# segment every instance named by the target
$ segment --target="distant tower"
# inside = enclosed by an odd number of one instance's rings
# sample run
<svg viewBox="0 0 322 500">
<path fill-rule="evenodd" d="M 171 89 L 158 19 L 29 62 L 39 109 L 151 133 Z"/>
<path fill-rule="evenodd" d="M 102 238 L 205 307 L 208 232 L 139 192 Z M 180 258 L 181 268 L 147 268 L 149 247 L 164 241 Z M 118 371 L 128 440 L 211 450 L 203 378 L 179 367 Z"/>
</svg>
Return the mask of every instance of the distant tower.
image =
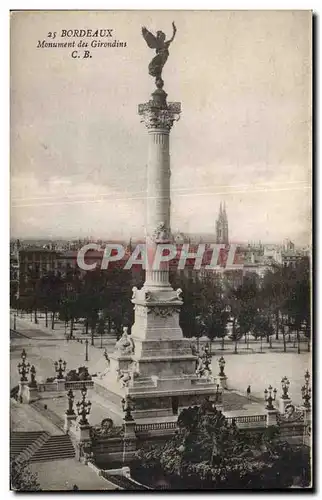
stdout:
<svg viewBox="0 0 322 500">
<path fill-rule="evenodd" d="M 228 220 L 227 216 L 225 202 L 223 208 L 221 202 L 220 204 L 219 214 L 216 223 L 216 243 L 219 244 L 229 244 L 228 229 Z"/>
</svg>

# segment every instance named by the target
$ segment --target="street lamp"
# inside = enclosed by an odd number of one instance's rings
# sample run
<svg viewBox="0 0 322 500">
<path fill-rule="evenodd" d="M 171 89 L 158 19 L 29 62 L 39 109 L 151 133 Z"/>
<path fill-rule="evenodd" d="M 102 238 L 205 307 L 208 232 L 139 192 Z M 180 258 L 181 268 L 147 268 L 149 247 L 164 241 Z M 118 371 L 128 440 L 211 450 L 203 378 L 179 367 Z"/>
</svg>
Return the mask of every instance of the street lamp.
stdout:
<svg viewBox="0 0 322 500">
<path fill-rule="evenodd" d="M 26 376 L 29 372 L 30 368 L 30 365 L 28 361 L 26 364 L 26 358 L 27 356 L 25 350 L 24 348 L 21 355 L 22 362 L 18 364 L 18 372 L 21 376 L 20 382 L 25 382 L 28 380 Z"/>
<path fill-rule="evenodd" d="M 98 314 L 99 321 L 100 337 L 100 348 L 103 348 L 103 337 L 104 325 L 102 323 L 103 316 L 103 312 L 100 310 Z"/>
<path fill-rule="evenodd" d="M 269 410 L 273 410 L 274 408 L 273 404 L 272 404 L 276 399 L 276 395 L 277 391 L 275 387 L 274 391 L 271 385 L 269 385 L 268 390 L 266 388 L 264 392 L 265 396 L 265 401 L 267 402 L 266 409 Z M 274 395 L 273 397 L 272 395 L 272 391 Z"/>
<path fill-rule="evenodd" d="M 220 396 L 221 395 L 221 391 L 219 390 L 220 386 L 218 383 L 216 386 L 215 401 L 215 403 L 219 402 Z M 216 409 L 215 405 L 213 404 L 214 409 Z"/>
<path fill-rule="evenodd" d="M 110 360 L 110 359 L 108 355 L 108 353 L 105 347 L 104 352 L 104 354 L 103 355 L 106 360 L 109 366 Z"/>
<path fill-rule="evenodd" d="M 68 393 L 67 391 L 68 403 L 68 408 L 66 411 L 66 415 L 75 415 L 75 412 L 73 408 L 74 396 L 72 389 L 69 389 Z"/>
<path fill-rule="evenodd" d="M 82 390 L 81 388 L 82 400 L 76 403 L 77 411 L 78 415 L 82 417 L 81 418 L 79 422 L 80 425 L 88 425 L 89 423 L 86 417 L 90 414 L 91 408 L 91 403 L 88 399 L 86 402 L 87 389 L 85 385 L 84 383 Z"/>
<path fill-rule="evenodd" d="M 64 377 L 63 373 L 66 371 L 66 367 L 67 363 L 60 358 L 59 360 L 54 363 L 56 374 L 57 372 L 57 376 L 56 378 L 60 380 L 65 378 Z"/>
<path fill-rule="evenodd" d="M 287 377 L 285 376 L 284 376 L 281 381 L 281 382 L 283 393 L 281 397 L 283 399 L 289 399 L 288 388 L 289 390 L 290 383 Z"/>
<path fill-rule="evenodd" d="M 85 361 L 89 362 L 88 361 L 88 340 L 86 337 L 85 344 Z"/>
<path fill-rule="evenodd" d="M 14 311 L 14 321 L 13 328 L 15 332 L 16 330 L 16 314 Z"/>
<path fill-rule="evenodd" d="M 47 329 L 48 327 L 48 309 L 49 308 L 45 307 L 45 325 Z"/>
<path fill-rule="evenodd" d="M 309 370 L 307 370 L 304 377 L 305 381 L 305 385 L 301 387 L 302 397 L 302 398 L 304 402 L 304 406 L 306 409 L 310 409 L 311 407 L 310 403 L 311 397 L 311 387 L 309 386 L 310 380 L 310 375 L 308 371 Z"/>
<path fill-rule="evenodd" d="M 29 384 L 29 387 L 33 388 L 38 386 L 37 385 L 35 378 L 36 374 L 36 370 L 34 365 L 32 365 L 30 369 L 30 372 L 31 380 Z"/>
<path fill-rule="evenodd" d="M 223 356 L 221 356 L 218 361 L 219 366 L 220 370 L 219 375 L 221 377 L 225 377 L 224 369 L 225 367 L 226 362 L 225 361 Z"/>
<path fill-rule="evenodd" d="M 122 408 L 125 413 L 124 421 L 126 422 L 134 420 L 132 415 L 131 412 L 134 411 L 134 402 L 131 396 L 127 395 L 126 397 L 122 399 Z"/>
</svg>

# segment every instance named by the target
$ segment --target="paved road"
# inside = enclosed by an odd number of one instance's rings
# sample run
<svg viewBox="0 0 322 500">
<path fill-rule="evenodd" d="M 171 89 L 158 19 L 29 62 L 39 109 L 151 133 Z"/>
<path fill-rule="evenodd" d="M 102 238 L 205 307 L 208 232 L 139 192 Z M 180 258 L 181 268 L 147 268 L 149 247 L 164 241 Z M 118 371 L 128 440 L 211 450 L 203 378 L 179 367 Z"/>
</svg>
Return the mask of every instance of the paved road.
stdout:
<svg viewBox="0 0 322 500">
<path fill-rule="evenodd" d="M 237 389 L 244 395 L 249 383 L 252 388 L 252 393 L 256 398 L 263 399 L 263 390 L 271 384 L 278 389 L 278 397 L 281 393 L 280 381 L 283 376 L 287 376 L 291 382 L 290 393 L 295 403 L 301 404 L 301 388 L 304 382 L 303 378 L 306 368 L 311 372 L 311 354 L 305 351 L 299 356 L 294 348 L 285 353 L 269 349 L 262 353 L 240 350 L 237 355 L 228 350 L 222 351 L 215 351 L 212 360 L 212 369 L 215 376 L 218 372 L 218 359 L 222 354 L 226 361 L 225 371 L 228 377 L 228 385 L 230 389 Z M 17 365 L 20 360 L 22 348 L 26 349 L 30 364 L 34 364 L 36 368 L 38 381 L 46 380 L 46 378 L 55 376 L 54 364 L 60 357 L 67 362 L 67 370 L 76 369 L 80 366 L 87 366 L 91 373 L 103 373 L 106 368 L 106 361 L 103 355 L 103 348 L 88 346 L 88 353 L 89 361 L 85 362 L 85 345 L 75 341 L 67 341 L 65 337 L 61 335 L 59 324 L 56 330 L 46 329 L 32 323 L 26 319 L 17 318 L 17 331 L 11 330 L 11 387 L 18 385 L 19 377 L 17 370 Z M 108 346 L 108 351 L 113 350 L 113 343 Z"/>
<path fill-rule="evenodd" d="M 69 341 L 61 337 L 54 331 L 45 331 L 25 319 L 17 318 L 16 323 L 16 331 L 12 330 L 10 345 L 11 357 L 10 369 L 11 371 L 11 388 L 18 384 L 19 380 L 17 365 L 20 361 L 22 349 L 26 350 L 28 362 L 36 367 L 36 377 L 39 382 L 45 381 L 47 377 L 51 377 L 55 376 L 54 362 L 61 358 L 67 362 L 67 370 L 76 369 L 81 366 L 87 366 L 90 373 L 100 373 L 106 370 L 106 361 L 103 355 L 104 350 L 99 348 L 88 345 L 88 361 L 85 361 L 85 344 L 80 343 L 75 340 Z"/>
</svg>

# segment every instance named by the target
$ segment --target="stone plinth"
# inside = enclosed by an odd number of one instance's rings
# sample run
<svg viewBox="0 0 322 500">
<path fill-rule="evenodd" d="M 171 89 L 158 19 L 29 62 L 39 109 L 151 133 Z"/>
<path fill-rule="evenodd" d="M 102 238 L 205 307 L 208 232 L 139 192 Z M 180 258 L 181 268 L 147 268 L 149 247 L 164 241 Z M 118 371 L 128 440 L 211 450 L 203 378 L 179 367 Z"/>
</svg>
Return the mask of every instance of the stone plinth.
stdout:
<svg viewBox="0 0 322 500">
<path fill-rule="evenodd" d="M 31 403 L 39 399 L 39 397 L 37 385 L 35 386 L 26 385 L 25 392 L 26 401 L 27 403 Z"/>
<path fill-rule="evenodd" d="M 75 432 L 75 436 L 78 442 L 81 443 L 89 442 L 91 440 L 90 436 L 90 432 L 91 426 L 88 424 L 82 425 L 84 424 L 76 424 Z"/>
<path fill-rule="evenodd" d="M 307 446 L 312 447 L 312 413 L 311 408 L 309 408 L 303 407 L 304 415 L 304 428 L 303 443 Z"/>
<path fill-rule="evenodd" d="M 19 384 L 18 397 L 18 401 L 21 403 L 29 403 L 29 400 L 28 381 L 20 381 Z"/>
<path fill-rule="evenodd" d="M 267 427 L 272 426 L 276 426 L 277 424 L 277 418 L 278 410 L 275 408 L 270 410 L 266 409 L 267 415 L 266 425 Z"/>
<path fill-rule="evenodd" d="M 281 414 L 283 414 L 285 413 L 285 409 L 288 405 L 292 404 L 292 402 L 290 398 L 285 398 L 281 397 L 279 400 L 279 410 Z"/>
<path fill-rule="evenodd" d="M 64 417 L 64 430 L 66 433 L 67 434 L 69 433 L 71 428 L 76 422 L 76 418 L 77 418 L 75 413 L 73 414 L 68 414 L 66 413 Z"/>
<path fill-rule="evenodd" d="M 57 391 L 65 391 L 65 378 L 61 378 L 63 379 L 56 378 L 55 381 L 57 384 Z"/>
<path fill-rule="evenodd" d="M 228 377 L 225 375 L 221 375 L 223 376 L 218 375 L 216 378 L 217 382 L 222 389 L 226 390 L 227 388 L 227 381 Z"/>
<path fill-rule="evenodd" d="M 110 362 L 109 369 L 112 373 L 113 372 L 117 373 L 118 371 L 121 372 L 129 370 L 133 360 L 132 360 L 131 356 L 119 354 L 117 351 L 109 355 Z"/>
<path fill-rule="evenodd" d="M 124 426 L 124 435 L 123 439 L 124 445 L 124 449 L 125 453 L 128 452 L 132 452 L 136 450 L 136 446 L 137 438 L 135 432 L 135 426 L 136 424 L 134 420 L 130 421 L 125 421 Z"/>
</svg>

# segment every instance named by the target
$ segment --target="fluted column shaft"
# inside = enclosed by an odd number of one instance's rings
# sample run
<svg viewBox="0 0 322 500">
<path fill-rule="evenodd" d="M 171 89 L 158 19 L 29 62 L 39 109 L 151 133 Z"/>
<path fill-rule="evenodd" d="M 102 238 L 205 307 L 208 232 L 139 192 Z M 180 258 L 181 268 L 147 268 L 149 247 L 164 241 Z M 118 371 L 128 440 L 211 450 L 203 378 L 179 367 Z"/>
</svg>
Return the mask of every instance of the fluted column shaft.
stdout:
<svg viewBox="0 0 322 500">
<path fill-rule="evenodd" d="M 156 228 L 164 224 L 165 228 L 170 230 L 170 165 L 169 142 L 169 131 L 160 129 L 149 130 L 149 146 L 148 161 L 147 184 L 147 234 L 152 236 Z"/>
<path fill-rule="evenodd" d="M 167 104 L 164 97 L 163 102 L 157 100 L 161 97 L 152 93 L 153 99 L 147 103 L 139 106 L 139 113 L 148 130 L 149 139 L 147 183 L 147 205 L 146 238 L 147 259 L 145 289 L 151 289 L 156 288 L 169 287 L 169 266 L 168 262 L 162 262 L 157 269 L 153 268 L 154 257 L 160 244 L 170 243 L 170 208 L 171 204 L 170 195 L 170 164 L 169 137 L 173 122 L 179 118 L 180 110 L 180 103 L 171 103 Z"/>
</svg>

